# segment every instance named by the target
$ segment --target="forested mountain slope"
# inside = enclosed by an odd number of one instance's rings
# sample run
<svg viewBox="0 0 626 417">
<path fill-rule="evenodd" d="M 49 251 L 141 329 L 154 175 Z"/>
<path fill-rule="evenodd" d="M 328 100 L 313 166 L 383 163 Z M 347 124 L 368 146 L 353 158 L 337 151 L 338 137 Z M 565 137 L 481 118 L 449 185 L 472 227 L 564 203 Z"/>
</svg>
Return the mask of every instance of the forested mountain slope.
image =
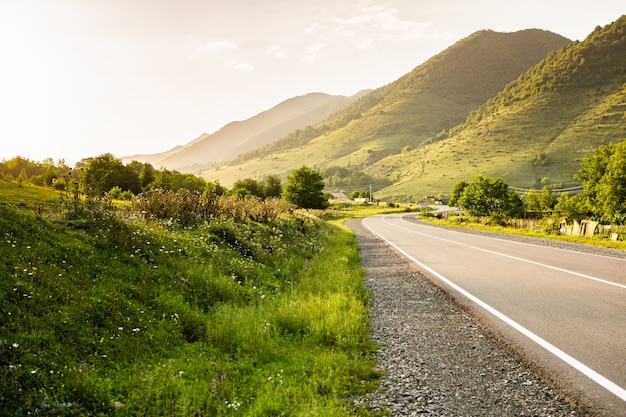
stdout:
<svg viewBox="0 0 626 417">
<path fill-rule="evenodd" d="M 511 33 L 499 33 L 491 31 L 479 31 L 461 40 L 399 79 L 369 93 L 317 125 L 298 130 L 271 144 L 243 155 L 232 163 L 204 171 L 203 176 L 208 179 L 218 179 L 227 185 L 238 178 L 270 174 L 282 175 L 303 164 L 320 167 L 332 165 L 366 167 L 389 155 L 397 154 L 406 146 L 417 147 L 425 140 L 464 121 L 469 113 L 502 90 L 508 83 L 546 56 L 549 52 L 569 43 L 567 39 L 550 32 L 534 29 Z"/>
<path fill-rule="evenodd" d="M 525 188 L 549 185 L 557 188 L 577 185 L 572 176 L 578 171 L 583 157 L 590 154 L 600 145 L 626 139 L 626 15 L 611 24 L 597 28 L 582 42 L 576 42 L 551 53 L 467 117 L 466 121 L 445 133 L 430 139 L 421 146 L 409 152 L 384 159 L 368 168 L 368 173 L 381 176 L 396 176 L 399 180 L 395 185 L 381 192 L 380 196 L 403 198 L 408 194 L 423 195 L 427 193 L 449 192 L 456 181 L 471 179 L 477 173 L 502 178 L 513 186 Z"/>
</svg>

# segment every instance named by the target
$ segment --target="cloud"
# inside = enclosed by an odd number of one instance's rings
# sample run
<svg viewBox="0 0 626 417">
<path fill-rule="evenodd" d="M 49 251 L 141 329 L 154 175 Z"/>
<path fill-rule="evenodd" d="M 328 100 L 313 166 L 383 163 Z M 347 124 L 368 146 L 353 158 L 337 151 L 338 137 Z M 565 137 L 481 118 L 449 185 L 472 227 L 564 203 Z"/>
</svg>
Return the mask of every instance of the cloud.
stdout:
<svg viewBox="0 0 626 417">
<path fill-rule="evenodd" d="M 422 39 L 427 37 L 426 31 L 430 25 L 423 23 L 399 18 L 399 10 L 395 8 L 379 6 L 362 6 L 349 12 L 353 15 L 348 18 L 334 15 L 329 19 L 336 27 L 335 32 L 358 37 L 364 37 L 364 40 L 370 42 L 368 47 L 372 47 L 371 38 L 383 40 L 408 41 L 413 41 Z M 359 41 L 359 47 L 363 47 L 363 41 Z"/>
<path fill-rule="evenodd" d="M 285 57 L 285 54 L 282 49 L 280 45 L 272 45 L 267 49 L 266 53 L 271 56 L 281 59 Z"/>
<path fill-rule="evenodd" d="M 357 48 L 360 49 L 366 50 L 367 49 L 371 49 L 373 46 L 373 41 L 370 39 L 366 39 L 359 41 L 357 44 Z"/>
<path fill-rule="evenodd" d="M 220 40 L 203 41 L 197 39 L 193 36 L 188 36 L 187 39 L 191 46 L 192 51 L 189 56 L 190 59 L 206 59 L 210 57 L 214 57 L 221 56 L 223 53 L 236 50 L 239 46 L 236 42 L 224 39 Z"/>
<path fill-rule="evenodd" d="M 198 41 L 192 35 L 187 38 L 195 44 L 193 53 L 189 55 L 188 59 L 200 62 L 208 62 L 215 63 L 222 68 L 239 72 L 247 72 L 252 71 L 256 68 L 252 63 L 246 62 L 236 57 L 241 54 L 241 49 L 239 44 L 234 41 L 225 39 L 206 41 Z"/>
<path fill-rule="evenodd" d="M 252 71 L 255 69 L 254 65 L 253 65 L 249 63 L 237 63 L 233 62 L 232 64 L 232 68 L 237 71 L 245 72 Z"/>
<path fill-rule="evenodd" d="M 205 47 L 206 50 L 211 50 L 215 51 L 228 50 L 236 49 L 239 45 L 237 43 L 229 40 L 220 40 L 216 41 L 213 41 L 206 44 Z"/>
<path fill-rule="evenodd" d="M 326 43 L 319 43 L 305 47 L 305 55 L 302 59 L 303 62 L 310 62 L 315 61 L 319 59 L 321 55 L 321 51 L 326 47 Z"/>
</svg>

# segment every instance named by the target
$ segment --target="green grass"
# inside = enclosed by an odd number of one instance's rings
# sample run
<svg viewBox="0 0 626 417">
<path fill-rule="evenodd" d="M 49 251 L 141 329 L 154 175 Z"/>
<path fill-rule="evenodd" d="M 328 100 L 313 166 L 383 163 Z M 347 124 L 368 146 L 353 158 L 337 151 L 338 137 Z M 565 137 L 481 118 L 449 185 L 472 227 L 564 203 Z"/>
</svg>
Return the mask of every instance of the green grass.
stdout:
<svg viewBox="0 0 626 417">
<path fill-rule="evenodd" d="M 367 316 L 368 296 L 362 285 L 363 272 L 352 233 L 301 214 L 288 215 L 268 224 L 222 220 L 189 229 L 137 219 L 130 213 L 97 220 L 65 221 L 53 194 L 0 183 L 0 277 L 0 302 L 2 313 L 0 324 L 0 409 L 9 415 L 230 416 L 315 415 L 331 416 L 370 415 L 366 409 L 355 410 L 348 399 L 372 388 L 381 375 L 375 366 Z M 49 210 L 36 210 L 42 200 Z"/>
<path fill-rule="evenodd" d="M 35 186 L 28 184 L 22 184 L 0 180 L 0 204 L 13 204 L 34 209 L 38 209 L 57 210 L 60 204 L 59 192 L 48 188 Z"/>
<path fill-rule="evenodd" d="M 404 204 L 395 204 L 391 208 L 388 203 L 364 203 L 342 202 L 333 203 L 327 210 L 316 212 L 317 216 L 322 218 L 327 222 L 338 226 L 343 224 L 346 220 L 365 217 L 379 214 L 400 213 L 415 211 L 419 209 L 417 206 L 411 206 Z"/>
<path fill-rule="evenodd" d="M 598 235 L 593 237 L 583 236 L 576 236 L 562 235 L 555 231 L 548 231 L 540 228 L 528 229 L 515 228 L 507 226 L 488 224 L 477 219 L 472 220 L 460 214 L 458 215 L 451 215 L 446 219 L 439 219 L 435 217 L 421 217 L 420 219 L 431 223 L 446 226 L 486 231 L 507 234 L 549 239 L 553 240 L 580 243 L 596 246 L 624 250 L 626 250 L 626 241 L 614 241 L 609 239 L 608 236 Z"/>
</svg>

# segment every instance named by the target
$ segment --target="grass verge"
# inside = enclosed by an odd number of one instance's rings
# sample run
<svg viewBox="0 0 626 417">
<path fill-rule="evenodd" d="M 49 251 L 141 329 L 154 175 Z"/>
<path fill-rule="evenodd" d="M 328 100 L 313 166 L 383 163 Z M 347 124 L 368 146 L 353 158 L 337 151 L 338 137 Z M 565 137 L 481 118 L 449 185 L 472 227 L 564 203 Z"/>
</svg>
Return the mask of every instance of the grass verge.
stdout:
<svg viewBox="0 0 626 417">
<path fill-rule="evenodd" d="M 287 215 L 267 224 L 221 220 L 191 228 L 180 228 L 164 222 L 138 220 L 130 213 L 97 220 L 65 221 L 49 198 L 42 214 L 37 199 L 23 200 L 14 188 L 0 206 L 0 307 L 0 407 L 6 415 L 121 416 L 223 416 L 321 415 L 326 416 L 370 415 L 367 410 L 356 410 L 348 398 L 371 389 L 381 375 L 375 368 L 367 317 L 367 295 L 362 286 L 363 273 L 353 234 L 305 215 Z"/>
<path fill-rule="evenodd" d="M 586 236 L 574 236 L 561 234 L 557 231 L 538 228 L 533 229 L 515 228 L 508 226 L 489 224 L 486 220 L 476 219 L 473 220 L 460 214 L 456 215 L 451 215 L 446 218 L 439 218 L 432 216 L 423 216 L 419 219 L 434 224 L 453 227 L 464 228 L 507 234 L 549 239 L 559 241 L 581 243 L 596 246 L 615 249 L 626 250 L 626 241 L 616 241 L 610 240 L 607 236 L 597 235 L 592 237 Z"/>
</svg>

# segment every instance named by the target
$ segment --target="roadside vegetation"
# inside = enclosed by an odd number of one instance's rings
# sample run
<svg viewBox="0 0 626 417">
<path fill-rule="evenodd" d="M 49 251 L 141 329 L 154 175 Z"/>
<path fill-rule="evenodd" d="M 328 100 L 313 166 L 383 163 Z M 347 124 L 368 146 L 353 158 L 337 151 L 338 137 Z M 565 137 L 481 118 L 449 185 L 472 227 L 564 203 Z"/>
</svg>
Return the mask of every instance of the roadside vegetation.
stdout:
<svg viewBox="0 0 626 417">
<path fill-rule="evenodd" d="M 426 214 L 425 218 L 437 216 L 440 223 L 485 228 L 501 232 L 512 232 L 520 234 L 548 236 L 554 238 L 571 240 L 611 247 L 626 249 L 626 140 L 618 143 L 611 143 L 597 148 L 592 155 L 585 157 L 575 179 L 582 183 L 582 191 L 571 196 L 566 192 L 557 195 L 547 186 L 540 190 L 531 189 L 521 196 L 502 180 L 477 175 L 472 182 L 461 181 L 457 182 L 451 192 L 449 205 L 462 207 L 461 211 L 435 216 Z M 574 223 L 587 222 L 594 229 L 586 236 L 564 236 L 564 229 Z"/>
<path fill-rule="evenodd" d="M 8 415 L 99 416 L 103 415 L 170 416 L 373 415 L 366 409 L 356 409 L 350 399 L 371 389 L 382 374 L 375 368 L 367 316 L 368 296 L 362 285 L 363 272 L 352 233 L 315 217 L 316 210 L 304 211 L 283 198 L 255 196 L 206 184 L 202 190 L 150 187 L 126 200 L 112 198 L 111 193 L 120 183 L 107 184 L 105 188 L 89 187 L 89 163 L 80 171 L 68 169 L 47 187 L 30 185 L 25 168 L 21 179 L 0 180 L 0 303 L 3 309 L 0 324 L 0 409 Z M 50 170 L 65 170 L 64 164 L 50 164 Z"/>
</svg>

